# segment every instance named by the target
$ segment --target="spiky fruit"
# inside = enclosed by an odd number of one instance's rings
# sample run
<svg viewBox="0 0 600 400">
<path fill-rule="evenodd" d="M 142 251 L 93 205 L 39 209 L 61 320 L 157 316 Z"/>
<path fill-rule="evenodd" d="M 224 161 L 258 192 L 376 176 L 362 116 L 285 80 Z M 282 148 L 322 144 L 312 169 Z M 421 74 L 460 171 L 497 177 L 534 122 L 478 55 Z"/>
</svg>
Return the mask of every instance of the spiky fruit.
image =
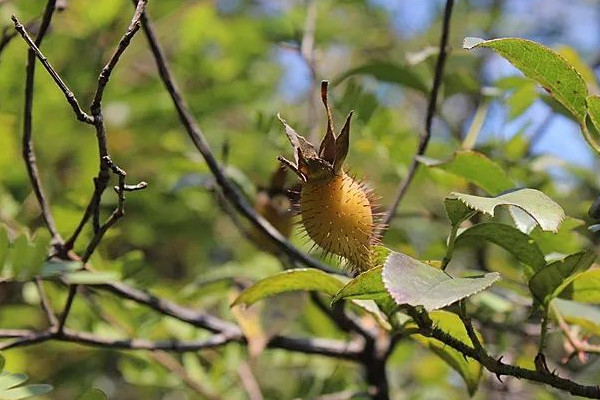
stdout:
<svg viewBox="0 0 600 400">
<path fill-rule="evenodd" d="M 280 157 L 279 159 L 299 177 L 302 182 L 300 205 L 302 222 L 308 235 L 313 241 L 327 252 L 336 254 L 346 259 L 353 270 L 362 271 L 369 269 L 372 265 L 371 258 L 371 248 L 376 240 L 376 225 L 373 210 L 373 203 L 368 190 L 360 183 L 356 181 L 343 170 L 343 164 L 349 150 L 349 141 L 351 112 L 339 134 L 335 137 L 331 115 L 327 100 L 327 82 L 323 82 L 321 90 L 322 98 L 328 117 L 327 130 L 318 150 L 302 136 L 298 134 L 282 119 L 287 135 L 294 148 L 295 163 Z"/>
</svg>

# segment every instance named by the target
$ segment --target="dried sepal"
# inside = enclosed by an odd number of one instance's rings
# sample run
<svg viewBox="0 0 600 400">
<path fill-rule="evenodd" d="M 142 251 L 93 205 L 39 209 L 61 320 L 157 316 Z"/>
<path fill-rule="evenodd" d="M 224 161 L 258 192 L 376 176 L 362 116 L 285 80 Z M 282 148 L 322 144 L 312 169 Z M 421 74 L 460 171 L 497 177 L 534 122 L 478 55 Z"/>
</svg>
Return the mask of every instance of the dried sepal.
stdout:
<svg viewBox="0 0 600 400">
<path fill-rule="evenodd" d="M 326 133 L 320 145 L 319 152 L 319 156 L 323 159 L 329 162 L 333 165 L 335 161 L 335 138 L 332 118 L 331 113 L 328 102 L 328 82 L 323 80 L 321 87 L 321 95 L 322 101 L 325 107 L 327 115 L 327 126 Z"/>
<path fill-rule="evenodd" d="M 339 173 L 347 156 L 349 149 L 350 125 L 353 112 L 351 111 L 348 116 L 344 125 L 340 133 L 335 141 L 335 161 L 333 165 L 335 173 Z"/>
</svg>

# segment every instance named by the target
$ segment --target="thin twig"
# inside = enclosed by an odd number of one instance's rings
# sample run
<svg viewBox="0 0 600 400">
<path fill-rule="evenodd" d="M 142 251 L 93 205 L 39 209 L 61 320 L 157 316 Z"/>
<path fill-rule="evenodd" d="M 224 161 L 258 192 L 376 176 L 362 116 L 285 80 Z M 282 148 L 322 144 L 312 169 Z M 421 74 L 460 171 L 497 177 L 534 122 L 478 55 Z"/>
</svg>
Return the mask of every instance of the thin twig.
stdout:
<svg viewBox="0 0 600 400">
<path fill-rule="evenodd" d="M 275 228 L 266 220 L 257 213 L 235 186 L 225 175 L 220 165 L 215 158 L 203 133 L 185 101 L 169 67 L 163 50 L 159 43 L 151 22 L 146 11 L 142 16 L 142 26 L 158 69 L 159 75 L 171 98 L 181 121 L 188 135 L 197 149 L 202 155 L 226 198 L 233 204 L 236 209 L 263 233 L 269 237 L 283 252 L 302 263 L 313 268 L 322 269 L 322 264 L 302 252 L 294 246 Z"/>
<path fill-rule="evenodd" d="M 77 117 L 78 120 L 89 124 L 94 124 L 93 117 L 84 112 L 81 108 L 74 94 L 62 79 L 39 49 L 40 40 L 38 40 L 40 33 L 45 33 L 43 26 L 41 27 L 35 42 L 30 37 L 24 27 L 14 15 L 11 18 L 15 25 L 15 29 L 23 38 L 30 47 L 30 53 L 37 57 L 41 63 L 53 79 L 57 85 L 62 91 Z M 45 22 L 42 19 L 42 24 Z M 54 5 L 52 7 L 54 10 Z"/>
<path fill-rule="evenodd" d="M 248 363 L 244 361 L 241 361 L 238 367 L 238 375 L 239 375 L 243 385 L 247 392 L 250 400 L 264 400 L 264 397 L 261 391 L 260 386 L 255 377 Z"/>
<path fill-rule="evenodd" d="M 442 31 L 440 38 L 439 53 L 436 64 L 433 83 L 429 98 L 425 124 L 425 128 L 421 136 L 415 156 L 413 158 L 407 174 L 401 182 L 397 191 L 393 202 L 381 222 L 386 226 L 389 226 L 401 201 L 405 195 L 415 175 L 420 164 L 418 158 L 424 154 L 432 134 L 431 130 L 434 116 L 436 113 L 438 94 L 441 86 L 446 58 L 447 56 L 451 17 L 454 0 L 447 0 L 445 7 Z"/>
<path fill-rule="evenodd" d="M 44 289 L 42 280 L 37 276 L 34 281 L 40 298 L 40 304 L 48 320 L 50 327 L 54 327 L 58 325 L 58 321 L 48 298 Z"/>
<path fill-rule="evenodd" d="M 58 245 L 62 244 L 62 240 L 53 217 L 38 170 L 32 138 L 33 133 L 32 124 L 34 88 L 35 64 L 36 53 L 33 49 L 29 49 L 27 58 L 25 88 L 24 106 L 23 123 L 22 154 L 31 184 L 42 213 L 45 223 L 52 237 L 52 241 L 54 245 Z M 41 45 L 43 39 L 50 25 L 55 8 L 55 0 L 48 0 L 35 41 L 29 39 L 35 48 Z M 26 33 L 22 25 L 18 24 L 23 28 L 21 32 Z"/>
</svg>

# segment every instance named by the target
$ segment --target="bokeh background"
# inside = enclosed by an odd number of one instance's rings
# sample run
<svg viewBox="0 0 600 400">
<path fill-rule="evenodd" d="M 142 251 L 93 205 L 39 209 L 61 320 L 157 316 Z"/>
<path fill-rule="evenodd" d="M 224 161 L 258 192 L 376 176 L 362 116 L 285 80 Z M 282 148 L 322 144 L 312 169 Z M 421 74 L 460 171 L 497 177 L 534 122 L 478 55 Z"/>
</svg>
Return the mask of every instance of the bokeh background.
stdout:
<svg viewBox="0 0 600 400">
<path fill-rule="evenodd" d="M 444 1 L 387 0 L 307 1 L 277 0 L 151 0 L 148 7 L 177 78 L 216 155 L 251 202 L 277 167 L 276 155 L 293 156 L 276 116 L 279 112 L 300 132 L 317 139 L 324 131 L 326 117 L 316 93 L 322 78 L 333 82 L 330 95 L 338 127 L 349 110 L 355 110 L 348 166 L 355 175 L 365 178 L 381 198 L 381 206 L 389 204 L 414 152 L 423 126 L 441 25 Z M 122 58 L 106 90 L 104 105 L 109 147 L 114 161 L 127 171 L 129 182 L 147 181 L 148 189 L 127 195 L 126 215 L 108 234 L 91 260 L 97 270 L 117 272 L 124 281 L 178 302 L 234 319 L 228 306 L 241 286 L 282 269 L 278 259 L 248 243 L 214 196 L 208 168 L 183 131 L 167 92 L 163 88 L 144 38 L 138 35 Z M 598 94 L 597 71 L 600 64 L 600 2 L 589 0 L 457 0 L 452 21 L 449 56 L 439 110 L 427 156 L 438 160 L 450 157 L 469 133 L 477 136 L 475 148 L 497 161 L 519 185 L 539 189 L 559 202 L 572 217 L 557 237 L 533 232 L 551 250 L 568 254 L 595 240 L 585 228 L 587 209 L 598 193 L 597 159 L 586 146 L 577 124 L 507 62 L 487 51 L 467 52 L 461 48 L 463 37 L 525 37 L 559 50 L 581 70 L 592 93 Z M 28 373 L 32 381 L 51 383 L 56 389 L 46 399 L 74 399 L 89 387 L 99 387 L 113 399 L 197 399 L 209 395 L 231 400 L 247 398 L 239 373 L 240 364 L 251 367 L 266 399 L 314 398 L 323 394 L 365 388 L 359 367 L 346 362 L 270 349 L 252 358 L 244 346 L 235 344 L 194 354 L 174 355 L 189 375 L 204 385 L 204 394 L 186 384 L 151 354 L 97 350 L 66 344 L 48 343 L 3 353 L 9 371 Z M 67 238 L 78 223 L 91 194 L 98 165 L 94 128 L 77 122 L 63 96 L 42 68 L 37 69 L 34 105 L 34 142 L 42 178 L 61 234 Z M 84 1 L 67 0 L 65 10 L 56 14 L 42 49 L 84 106 L 90 104 L 99 73 L 129 23 L 134 8 L 125 0 Z M 20 155 L 26 46 L 18 36 L 0 53 L 0 221 L 15 230 L 44 228 Z M 439 170 L 422 168 L 383 241 L 389 247 L 426 259 L 442 259 L 449 228 L 441 201 L 451 191 L 471 190 L 465 181 Z M 206 333 L 103 293 L 91 299 L 77 297 L 69 326 L 112 337 L 131 335 L 153 339 L 201 339 Z M 401 343 L 391 358 L 388 373 L 394 399 L 447 399 L 467 396 L 459 376 L 442 361 L 413 342 Z M 45 326 L 32 283 L 0 283 L 0 328 L 27 328 Z M 456 262 L 465 268 L 501 271 L 506 292 L 526 291 L 517 262 L 505 251 L 489 247 L 478 252 L 459 252 Z M 291 306 L 282 332 L 337 338 L 344 337 L 312 302 L 303 300 Z M 505 387 L 486 376 L 476 398 L 555 399 L 562 395 L 512 379 Z M 505 323 L 523 316 L 517 301 L 501 292 L 477 297 L 485 316 Z M 486 333 L 496 349 L 515 359 L 533 359 L 536 341 L 493 329 Z M 44 9 L 39 0 L 0 0 L 0 28 L 11 29 L 11 13 L 23 21 L 35 21 Z M 564 367 L 584 381 L 597 382 L 600 370 L 594 362 Z M 59 308 L 67 293 L 60 285 L 47 284 L 51 299 Z M 106 218 L 117 203 L 116 195 L 107 191 L 101 204 Z M 88 226 L 74 249 L 81 251 L 92 236 Z M 310 246 L 295 230 L 291 240 L 306 251 Z M 558 337 L 552 349 L 560 359 L 561 345 Z M 314 46 L 305 34 L 314 26 Z"/>
</svg>

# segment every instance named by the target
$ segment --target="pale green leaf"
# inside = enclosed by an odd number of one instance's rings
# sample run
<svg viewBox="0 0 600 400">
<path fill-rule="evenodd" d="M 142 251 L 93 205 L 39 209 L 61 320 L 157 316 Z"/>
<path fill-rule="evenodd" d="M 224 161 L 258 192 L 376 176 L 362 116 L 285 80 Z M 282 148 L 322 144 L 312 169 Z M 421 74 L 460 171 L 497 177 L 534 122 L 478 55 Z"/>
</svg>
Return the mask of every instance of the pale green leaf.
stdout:
<svg viewBox="0 0 600 400">
<path fill-rule="evenodd" d="M 456 278 L 439 269 L 430 266 L 401 253 L 392 253 L 388 258 L 384 266 L 382 275 L 384 286 L 398 305 L 407 304 L 413 306 L 422 306 L 428 311 L 444 307 L 464 298 L 468 297 L 485 289 L 500 279 L 500 275 L 494 272 L 478 276 L 464 278 L 460 277 Z"/>
<path fill-rule="evenodd" d="M 576 276 L 565 289 L 561 292 L 560 296 L 561 298 L 570 299 L 578 302 L 600 304 L 600 269 L 590 269 Z"/>
<path fill-rule="evenodd" d="M 9 389 L 22 384 L 27 381 L 28 377 L 26 374 L 20 373 L 11 373 L 5 372 L 0 375 L 0 394 L 4 390 Z"/>
<path fill-rule="evenodd" d="M 36 396 L 42 395 L 52 391 L 53 387 L 47 384 L 33 384 L 25 386 L 6 390 L 7 391 L 0 391 L 0 399 L 5 400 L 14 400 L 25 399 Z"/>
<path fill-rule="evenodd" d="M 473 195 L 457 193 L 452 193 L 453 196 L 461 200 L 469 207 L 473 209 L 493 216 L 495 208 L 502 205 L 510 205 L 518 207 L 522 209 L 530 215 L 539 225 L 543 230 L 556 232 L 565 217 L 564 211 L 557 203 L 541 192 L 533 189 L 526 188 L 511 191 L 496 197 L 482 197 Z"/>
<path fill-rule="evenodd" d="M 81 271 L 74 271 L 76 272 L 71 272 L 64 275 L 64 280 L 69 284 L 99 285 L 117 281 L 119 280 L 119 276 L 116 272 L 110 271 L 103 272 Z"/>
</svg>

